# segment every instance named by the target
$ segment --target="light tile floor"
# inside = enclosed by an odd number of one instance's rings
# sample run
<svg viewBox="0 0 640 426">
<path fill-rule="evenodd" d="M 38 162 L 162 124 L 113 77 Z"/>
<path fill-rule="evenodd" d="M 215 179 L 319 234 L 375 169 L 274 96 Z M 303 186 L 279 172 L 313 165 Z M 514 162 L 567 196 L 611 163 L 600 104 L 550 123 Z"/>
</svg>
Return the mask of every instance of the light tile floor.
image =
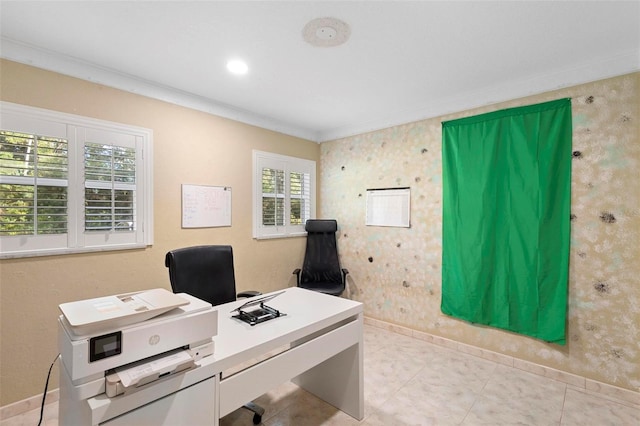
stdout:
<svg viewBox="0 0 640 426">
<path fill-rule="evenodd" d="M 365 373 L 365 419 L 359 422 L 294 385 L 288 382 L 254 401 L 266 409 L 263 419 L 264 426 L 366 425 L 371 426 L 434 425 L 592 425 L 640 426 L 640 405 L 592 392 L 487 360 L 374 327 L 366 325 L 364 365 Z M 0 426 L 37 425 L 40 414 L 39 409 L 0 422 Z M 241 408 L 220 420 L 222 425 L 252 425 L 252 413 Z M 57 402 L 45 406 L 43 426 L 57 426 Z"/>
</svg>

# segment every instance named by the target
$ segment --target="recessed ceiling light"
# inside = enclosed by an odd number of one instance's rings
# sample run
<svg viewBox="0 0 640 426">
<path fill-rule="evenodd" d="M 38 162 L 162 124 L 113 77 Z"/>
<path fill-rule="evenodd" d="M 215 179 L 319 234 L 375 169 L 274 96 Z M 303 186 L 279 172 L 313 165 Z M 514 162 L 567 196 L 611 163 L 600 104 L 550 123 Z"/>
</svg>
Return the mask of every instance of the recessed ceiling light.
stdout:
<svg viewBox="0 0 640 426">
<path fill-rule="evenodd" d="M 243 61 L 238 59 L 234 59 L 227 62 L 227 67 L 228 71 L 234 74 L 239 75 L 243 75 L 248 73 L 248 65 Z"/>
<path fill-rule="evenodd" d="M 319 47 L 332 47 L 340 45 L 346 42 L 350 36 L 350 28 L 348 24 L 336 18 L 328 17 L 323 18 L 318 18 L 311 21 L 306 24 L 303 30 L 303 37 L 305 41 L 314 46 Z"/>
</svg>

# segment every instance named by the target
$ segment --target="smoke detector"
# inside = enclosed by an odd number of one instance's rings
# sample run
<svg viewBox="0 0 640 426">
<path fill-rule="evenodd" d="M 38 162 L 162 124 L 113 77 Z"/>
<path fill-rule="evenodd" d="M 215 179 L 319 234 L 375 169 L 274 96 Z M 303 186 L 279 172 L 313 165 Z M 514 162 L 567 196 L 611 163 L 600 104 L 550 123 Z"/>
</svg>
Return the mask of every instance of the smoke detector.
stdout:
<svg viewBox="0 0 640 426">
<path fill-rule="evenodd" d="M 348 24 L 336 18 L 328 17 L 314 19 L 307 23 L 303 30 L 303 37 L 306 42 L 316 47 L 331 47 L 338 46 L 346 42 L 350 36 L 350 28 Z"/>
</svg>

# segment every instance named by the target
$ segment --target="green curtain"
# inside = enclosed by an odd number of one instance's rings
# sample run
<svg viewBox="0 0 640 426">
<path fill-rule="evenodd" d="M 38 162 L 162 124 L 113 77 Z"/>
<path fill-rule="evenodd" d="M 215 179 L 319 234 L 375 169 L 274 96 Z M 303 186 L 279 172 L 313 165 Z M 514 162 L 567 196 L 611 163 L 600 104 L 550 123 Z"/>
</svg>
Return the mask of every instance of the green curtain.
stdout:
<svg viewBox="0 0 640 426">
<path fill-rule="evenodd" d="M 565 330 L 570 234 L 571 143 L 572 135 L 571 104 L 570 98 L 444 122 L 442 131 L 443 171 L 443 257 L 441 310 L 445 314 L 471 322 L 500 328 L 559 344 L 565 344 Z"/>
</svg>

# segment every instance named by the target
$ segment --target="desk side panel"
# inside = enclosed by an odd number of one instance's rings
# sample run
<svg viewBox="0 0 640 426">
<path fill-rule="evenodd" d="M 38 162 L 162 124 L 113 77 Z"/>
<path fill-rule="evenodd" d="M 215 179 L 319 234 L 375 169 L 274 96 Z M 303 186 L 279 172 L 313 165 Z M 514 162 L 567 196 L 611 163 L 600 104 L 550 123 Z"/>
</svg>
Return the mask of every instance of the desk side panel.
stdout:
<svg viewBox="0 0 640 426">
<path fill-rule="evenodd" d="M 364 380 L 363 357 L 363 317 L 361 313 L 351 330 L 354 335 L 349 338 L 356 343 L 339 353 L 303 373 L 293 380 L 294 383 L 358 420 L 362 420 L 364 416 Z"/>
</svg>

